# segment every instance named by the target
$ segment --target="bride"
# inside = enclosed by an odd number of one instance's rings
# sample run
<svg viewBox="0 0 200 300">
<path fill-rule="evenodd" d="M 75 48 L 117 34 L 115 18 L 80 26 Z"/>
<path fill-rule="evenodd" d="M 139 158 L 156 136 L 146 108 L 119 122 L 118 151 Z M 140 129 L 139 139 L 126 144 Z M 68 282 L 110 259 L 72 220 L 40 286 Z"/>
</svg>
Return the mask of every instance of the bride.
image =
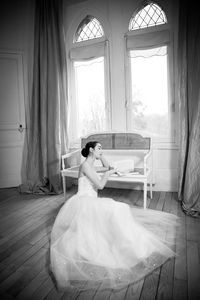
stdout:
<svg viewBox="0 0 200 300">
<path fill-rule="evenodd" d="M 51 234 L 50 258 L 51 264 L 51 269 L 54 275 L 59 289 L 66 289 L 70 287 L 77 287 L 82 290 L 93 288 L 98 282 L 101 288 L 119 288 L 139 280 L 163 264 L 166 260 L 175 255 L 171 248 L 173 244 L 167 244 L 166 237 L 166 231 L 173 241 L 175 235 L 177 220 L 175 215 L 155 210 L 138 208 L 109 198 L 101 198 L 97 196 L 98 189 L 103 189 L 110 175 L 118 170 L 110 168 L 108 163 L 102 153 L 102 148 L 100 143 L 94 141 L 86 144 L 81 153 L 86 159 L 81 165 L 79 171 L 78 188 L 78 192 L 65 203 L 59 212 L 54 223 Z M 95 169 L 94 164 L 96 159 L 101 160 L 103 166 Z M 98 174 L 98 171 L 104 171 L 102 175 Z"/>
</svg>

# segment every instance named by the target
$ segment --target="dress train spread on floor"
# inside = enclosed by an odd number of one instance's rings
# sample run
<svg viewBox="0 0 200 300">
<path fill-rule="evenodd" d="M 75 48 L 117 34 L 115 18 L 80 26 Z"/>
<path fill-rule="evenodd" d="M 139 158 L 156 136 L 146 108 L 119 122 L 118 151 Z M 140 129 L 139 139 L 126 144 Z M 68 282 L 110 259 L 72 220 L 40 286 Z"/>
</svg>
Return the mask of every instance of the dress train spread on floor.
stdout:
<svg viewBox="0 0 200 300">
<path fill-rule="evenodd" d="M 99 288 L 120 288 L 130 283 L 136 282 L 163 264 L 166 260 L 175 255 L 172 249 L 176 229 L 177 219 L 175 215 L 163 212 L 135 207 L 109 198 L 102 198 L 97 196 L 97 192 L 90 180 L 85 176 L 79 177 L 78 188 L 78 193 L 71 197 L 63 206 L 57 216 L 52 229 L 50 253 L 51 269 L 55 277 L 58 288 L 63 289 L 70 287 L 76 287 L 83 290 L 92 288 L 99 284 Z"/>
</svg>

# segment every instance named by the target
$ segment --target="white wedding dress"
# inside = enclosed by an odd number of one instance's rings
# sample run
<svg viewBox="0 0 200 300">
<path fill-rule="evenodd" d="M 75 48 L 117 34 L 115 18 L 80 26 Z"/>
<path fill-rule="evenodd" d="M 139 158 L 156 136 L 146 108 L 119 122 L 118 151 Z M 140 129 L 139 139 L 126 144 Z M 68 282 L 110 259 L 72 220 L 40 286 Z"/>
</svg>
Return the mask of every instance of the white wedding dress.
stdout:
<svg viewBox="0 0 200 300">
<path fill-rule="evenodd" d="M 63 206 L 57 216 L 52 229 L 50 253 L 51 269 L 55 277 L 58 288 L 63 289 L 70 287 L 77 287 L 80 289 L 89 289 L 95 287 L 99 282 L 100 288 L 120 288 L 130 283 L 136 282 L 154 270 L 175 254 L 171 249 L 172 244 L 166 244 L 166 234 L 168 231 L 168 238 L 174 239 L 176 230 L 177 218 L 175 215 L 149 209 L 138 208 L 124 203 L 115 201 L 110 198 L 102 198 L 97 196 L 97 191 L 89 179 L 85 176 L 79 178 L 78 185 L 78 193 L 71 197 Z"/>
</svg>

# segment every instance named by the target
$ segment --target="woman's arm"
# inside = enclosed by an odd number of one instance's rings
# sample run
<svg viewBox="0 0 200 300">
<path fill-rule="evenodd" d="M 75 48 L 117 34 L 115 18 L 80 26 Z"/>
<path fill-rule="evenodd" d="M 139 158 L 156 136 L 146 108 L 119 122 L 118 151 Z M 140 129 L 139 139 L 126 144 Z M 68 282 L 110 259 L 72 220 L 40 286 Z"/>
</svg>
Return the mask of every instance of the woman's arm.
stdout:
<svg viewBox="0 0 200 300">
<path fill-rule="evenodd" d="M 86 162 L 82 164 L 81 171 L 83 173 L 93 182 L 97 189 L 103 189 L 108 180 L 109 176 L 115 173 L 115 170 L 113 169 L 106 171 L 100 179 L 99 178 L 96 173 L 94 169 Z"/>
<path fill-rule="evenodd" d="M 100 156 L 100 159 L 102 163 L 102 165 L 108 169 L 109 169 L 110 166 L 108 161 L 106 159 L 103 154 Z"/>
<path fill-rule="evenodd" d="M 100 158 L 100 160 L 102 164 L 102 166 L 95 167 L 95 170 L 98 172 L 103 172 L 113 169 L 113 167 L 111 167 L 109 163 L 106 159 L 103 154 L 102 154 Z"/>
</svg>

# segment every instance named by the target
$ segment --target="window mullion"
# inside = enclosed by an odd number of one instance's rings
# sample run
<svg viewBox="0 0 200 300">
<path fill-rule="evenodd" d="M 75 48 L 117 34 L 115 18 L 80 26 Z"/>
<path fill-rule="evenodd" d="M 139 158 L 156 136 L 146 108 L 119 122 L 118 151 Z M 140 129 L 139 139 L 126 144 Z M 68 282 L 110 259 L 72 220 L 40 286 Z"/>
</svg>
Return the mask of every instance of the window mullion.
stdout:
<svg viewBox="0 0 200 300">
<path fill-rule="evenodd" d="M 125 72 L 126 80 L 125 78 L 126 86 L 126 97 L 125 101 L 126 117 L 126 130 L 129 131 L 131 130 L 131 95 L 132 91 L 131 86 L 131 64 L 129 52 L 130 52 L 129 50 L 125 49 L 126 53 L 125 58 Z"/>
</svg>

